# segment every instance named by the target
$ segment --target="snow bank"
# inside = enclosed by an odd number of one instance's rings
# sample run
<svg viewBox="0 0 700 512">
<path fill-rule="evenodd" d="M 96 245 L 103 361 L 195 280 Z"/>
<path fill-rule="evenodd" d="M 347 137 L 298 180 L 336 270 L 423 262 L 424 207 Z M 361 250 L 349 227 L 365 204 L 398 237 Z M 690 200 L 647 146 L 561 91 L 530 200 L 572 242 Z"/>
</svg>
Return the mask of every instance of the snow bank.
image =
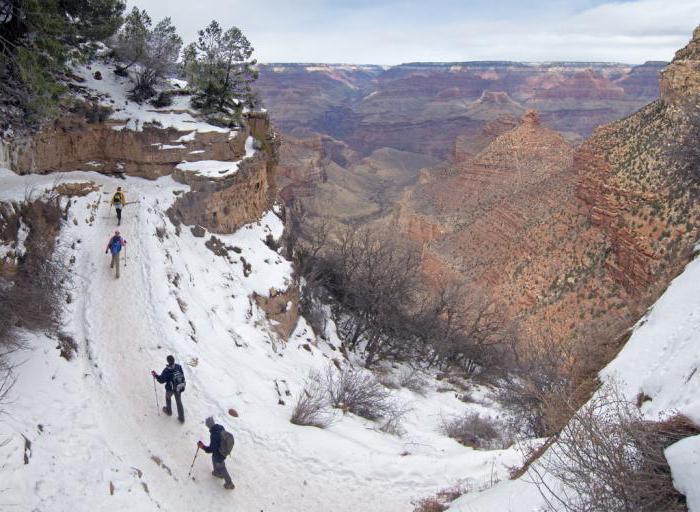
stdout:
<svg viewBox="0 0 700 512">
<path fill-rule="evenodd" d="M 202 161 L 185 162 L 181 163 L 176 166 L 177 169 L 184 171 L 192 172 L 199 175 L 213 177 L 222 177 L 235 174 L 238 170 L 240 161 L 230 162 L 232 161 L 200 160 Z"/>
<path fill-rule="evenodd" d="M 199 160 L 201 161 L 183 162 L 177 165 L 176 168 L 182 171 L 192 172 L 202 176 L 213 177 L 223 177 L 233 175 L 238 171 L 241 160 L 233 162 L 229 161 L 207 160 Z M 255 155 L 256 151 L 254 148 L 254 138 L 250 135 L 245 142 L 245 154 L 244 158 L 250 158 Z M 197 154 L 203 151 L 193 151 L 189 154 Z"/>
</svg>

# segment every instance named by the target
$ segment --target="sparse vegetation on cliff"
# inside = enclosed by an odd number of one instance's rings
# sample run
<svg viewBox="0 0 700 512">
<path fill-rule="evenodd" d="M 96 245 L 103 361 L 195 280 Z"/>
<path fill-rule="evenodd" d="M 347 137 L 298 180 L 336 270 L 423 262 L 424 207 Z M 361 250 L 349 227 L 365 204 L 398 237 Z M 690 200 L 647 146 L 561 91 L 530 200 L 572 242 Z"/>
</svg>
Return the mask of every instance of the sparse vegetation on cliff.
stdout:
<svg viewBox="0 0 700 512">
<path fill-rule="evenodd" d="M 311 243 L 300 242 L 294 251 L 297 270 L 305 280 L 302 301 L 311 310 L 315 301 L 326 300 L 330 302 L 335 321 L 346 348 L 362 355 L 366 366 L 370 367 L 381 361 L 415 361 L 427 366 L 443 369 L 456 369 L 470 375 L 483 370 L 499 367 L 498 354 L 503 353 L 507 336 L 492 305 L 477 296 L 469 296 L 459 287 L 447 285 L 429 291 L 418 272 L 420 258 L 414 247 L 387 230 L 347 228 L 340 232 L 337 241 L 331 241 L 327 233 L 306 234 Z"/>
<path fill-rule="evenodd" d="M 5 112 L 0 128 L 5 129 L 12 125 L 16 130 L 25 122 L 36 123 L 44 116 L 55 110 L 65 89 L 60 80 L 61 76 L 66 72 L 65 65 L 68 59 L 79 59 L 93 51 L 95 42 L 105 39 L 115 32 L 122 22 L 121 16 L 125 7 L 123 0 L 10 0 L 0 4 L 0 104 Z"/>
<path fill-rule="evenodd" d="M 613 387 L 606 387 L 587 404 L 577 411 L 572 410 L 573 417 L 564 427 L 540 462 L 530 467 L 529 474 L 536 484 L 548 506 L 548 510 L 562 510 L 568 512 L 598 512 L 621 511 L 660 512 L 687 511 L 686 498 L 674 488 L 670 468 L 663 451 L 675 442 L 698 433 L 698 428 L 686 417 L 678 415 L 659 421 L 649 421 Z"/>
<path fill-rule="evenodd" d="M 151 18 L 146 11 L 134 7 L 126 17 L 125 22 L 116 36 L 113 45 L 114 54 L 126 64 L 117 68 L 118 73 L 127 74 L 129 69 L 135 65 L 134 80 L 134 87 L 131 94 L 135 101 L 140 102 L 150 98 L 156 95 L 155 86 L 170 72 L 174 69 L 179 58 L 182 41 L 168 16 L 153 26 Z M 165 103 L 161 95 L 160 102 Z"/>
<path fill-rule="evenodd" d="M 254 106 L 258 103 L 250 85 L 257 79 L 258 73 L 255 67 L 256 61 L 251 59 L 254 49 L 240 29 L 234 26 L 225 31 L 215 20 L 199 32 L 197 41 L 188 45 L 184 52 L 184 70 L 187 80 L 197 90 L 193 100 L 193 105 L 210 115 L 221 124 L 237 124 L 243 106 Z"/>
</svg>

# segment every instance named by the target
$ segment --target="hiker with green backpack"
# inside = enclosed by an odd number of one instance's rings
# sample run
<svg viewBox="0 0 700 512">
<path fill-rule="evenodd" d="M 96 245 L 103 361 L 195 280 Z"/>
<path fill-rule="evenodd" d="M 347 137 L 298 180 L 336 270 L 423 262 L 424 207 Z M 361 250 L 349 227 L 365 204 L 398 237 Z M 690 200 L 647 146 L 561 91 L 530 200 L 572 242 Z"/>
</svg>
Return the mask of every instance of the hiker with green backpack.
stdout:
<svg viewBox="0 0 700 512">
<path fill-rule="evenodd" d="M 219 478 L 223 478 L 225 482 L 224 488 L 230 490 L 234 489 L 235 487 L 225 465 L 225 459 L 231 453 L 234 443 L 234 438 L 232 434 L 224 429 L 224 427 L 215 423 L 214 418 L 210 416 L 205 421 L 205 425 L 209 428 L 210 436 L 210 442 L 208 447 L 202 441 L 198 441 L 197 446 L 204 451 L 212 454 L 213 469 L 212 475 Z"/>
</svg>

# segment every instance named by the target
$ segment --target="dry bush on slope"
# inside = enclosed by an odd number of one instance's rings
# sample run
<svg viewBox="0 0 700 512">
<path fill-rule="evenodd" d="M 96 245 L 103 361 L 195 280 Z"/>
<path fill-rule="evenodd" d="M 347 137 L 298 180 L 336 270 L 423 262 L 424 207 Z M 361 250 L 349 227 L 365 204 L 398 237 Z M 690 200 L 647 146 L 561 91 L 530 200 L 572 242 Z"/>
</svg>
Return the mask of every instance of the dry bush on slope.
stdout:
<svg viewBox="0 0 700 512">
<path fill-rule="evenodd" d="M 391 393 L 369 373 L 352 367 L 346 367 L 337 372 L 333 366 L 329 366 L 326 372 L 326 384 L 330 401 L 333 407 L 350 412 L 370 420 L 378 420 L 393 414 L 396 408 L 391 399 Z"/>
<path fill-rule="evenodd" d="M 508 430 L 499 421 L 486 417 L 481 417 L 478 413 L 468 412 L 461 416 L 450 418 L 442 418 L 441 431 L 446 435 L 454 439 L 461 444 L 470 447 L 477 449 L 501 449 L 511 444 L 510 440 L 505 437 L 503 433 Z"/>
<path fill-rule="evenodd" d="M 54 255 L 55 239 L 60 227 L 62 212 L 57 198 L 42 200 L 32 200 L 29 194 L 27 203 L 13 208 L 18 213 L 15 219 L 7 219 L 19 229 L 20 216 L 29 229 L 29 233 L 25 241 L 26 253 L 20 256 L 15 264 L 4 265 L 0 262 L 0 404 L 5 399 L 14 382 L 12 365 L 8 360 L 8 356 L 13 352 L 23 347 L 23 340 L 18 333 L 19 329 L 34 330 L 52 330 L 56 329 L 69 277 L 68 268 Z"/>
<path fill-rule="evenodd" d="M 608 388 L 598 394 L 575 414 L 540 461 L 529 468 L 529 474 L 534 480 L 551 510 L 564 510 L 568 512 L 675 512 L 686 511 L 685 497 L 674 488 L 670 469 L 664 455 L 664 449 L 684 437 L 697 434 L 700 430 L 685 417 L 678 415 L 664 421 L 656 422 L 643 419 L 640 412 L 613 388 Z M 559 481 L 563 486 L 553 485 L 551 476 Z"/>
<path fill-rule="evenodd" d="M 325 388 L 321 375 L 317 372 L 311 371 L 305 383 L 304 387 L 297 400 L 290 419 L 291 423 L 302 426 L 314 426 L 320 428 L 326 428 L 333 422 L 333 414 L 329 411 L 330 407 L 328 394 Z"/>
<path fill-rule="evenodd" d="M 69 282 L 69 273 L 67 268 L 54 254 L 56 236 L 60 227 L 62 213 L 57 198 L 45 202 L 41 200 L 34 201 L 22 207 L 22 216 L 30 230 L 25 244 L 28 252 L 20 258 L 15 268 L 0 273 L 0 342 L 7 347 L 17 343 L 15 332 L 17 328 L 32 330 L 52 329 L 56 327 L 58 319 L 65 296 L 65 289 Z"/>
</svg>

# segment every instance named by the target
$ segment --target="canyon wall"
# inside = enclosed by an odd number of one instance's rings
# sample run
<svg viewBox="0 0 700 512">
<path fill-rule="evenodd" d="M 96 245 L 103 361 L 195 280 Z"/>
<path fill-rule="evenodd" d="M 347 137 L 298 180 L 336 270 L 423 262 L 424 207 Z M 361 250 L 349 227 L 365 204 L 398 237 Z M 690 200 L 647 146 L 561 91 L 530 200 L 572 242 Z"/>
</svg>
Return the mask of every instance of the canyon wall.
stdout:
<svg viewBox="0 0 700 512">
<path fill-rule="evenodd" d="M 364 156 L 381 147 L 387 147 L 446 158 L 454 140 L 461 135 L 477 135 L 482 125 L 503 115 L 521 116 L 528 109 L 538 109 L 544 122 L 573 142 L 578 143 L 598 126 L 629 114 L 658 97 L 658 74 L 666 63 L 650 62 L 641 66 L 601 63 L 563 63 L 529 64 L 513 62 L 463 62 L 459 63 L 416 63 L 384 68 L 373 66 L 295 65 L 262 65 L 258 86 L 262 97 L 273 113 L 275 124 L 285 133 L 301 138 L 317 132 L 343 141 Z"/>
<path fill-rule="evenodd" d="M 700 134 L 700 30 L 696 30 L 689 45 L 679 52 L 661 76 L 661 97 L 628 118 L 597 128 L 592 136 L 575 149 L 547 126 L 543 116 L 527 113 L 514 129 L 511 117 L 487 126 L 478 137 L 459 139 L 454 147 L 454 162 L 430 171 L 404 197 L 397 218 L 407 235 L 423 248 L 423 270 L 430 280 L 452 275 L 476 291 L 487 294 L 504 313 L 504 319 L 516 321 L 524 334 L 558 341 L 574 336 L 595 343 L 609 341 L 633 323 L 687 261 L 700 234 L 700 179 L 697 174 L 700 156 L 695 148 Z M 440 225 L 439 232 L 429 227 Z"/>
</svg>

